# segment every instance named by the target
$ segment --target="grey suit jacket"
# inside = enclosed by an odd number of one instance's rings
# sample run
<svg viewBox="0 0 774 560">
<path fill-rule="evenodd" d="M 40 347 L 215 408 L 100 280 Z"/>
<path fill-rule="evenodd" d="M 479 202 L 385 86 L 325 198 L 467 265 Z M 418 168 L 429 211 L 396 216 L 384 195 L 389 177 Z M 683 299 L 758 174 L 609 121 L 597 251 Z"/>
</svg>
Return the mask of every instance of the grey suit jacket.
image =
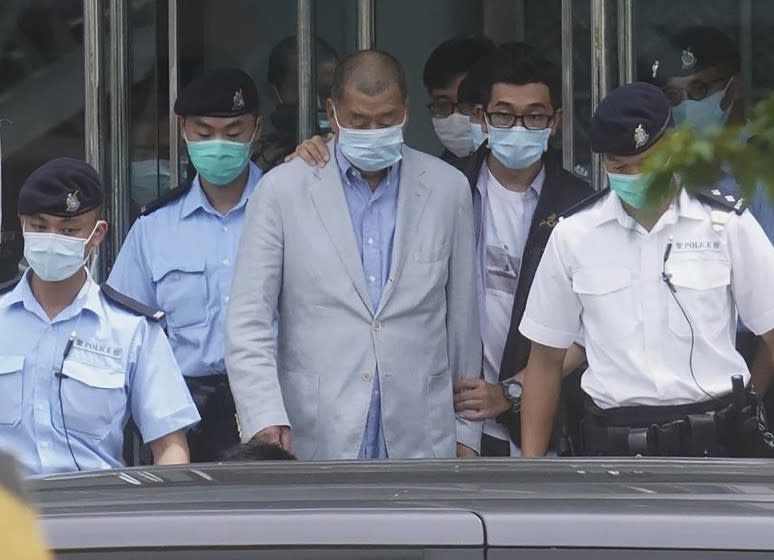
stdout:
<svg viewBox="0 0 774 560">
<path fill-rule="evenodd" d="M 458 441 L 478 451 L 482 425 L 454 417 L 453 383 L 464 377 L 480 377 L 481 351 L 475 283 L 475 240 L 469 184 L 461 173 L 436 158 L 404 146 L 400 178 L 396 227 L 390 275 L 378 309 L 372 309 L 340 175 L 335 160 L 317 170 L 298 160 L 280 166 L 265 176 L 248 204 L 227 315 L 226 361 L 244 442 L 269 425 L 291 425 L 293 450 L 302 459 L 356 459 L 362 442 L 376 367 L 381 380 L 382 422 L 390 458 L 453 457 Z M 275 310 L 279 311 L 279 334 L 275 343 L 272 326 Z"/>
</svg>

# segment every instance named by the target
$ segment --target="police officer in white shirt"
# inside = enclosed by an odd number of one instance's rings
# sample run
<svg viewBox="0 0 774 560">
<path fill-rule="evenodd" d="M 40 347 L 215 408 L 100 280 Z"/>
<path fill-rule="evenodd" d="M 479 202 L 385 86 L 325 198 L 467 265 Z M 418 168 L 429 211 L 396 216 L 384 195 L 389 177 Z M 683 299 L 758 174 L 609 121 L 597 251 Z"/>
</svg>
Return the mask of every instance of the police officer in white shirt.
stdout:
<svg viewBox="0 0 774 560">
<path fill-rule="evenodd" d="M 641 174 L 642 162 L 672 123 L 671 104 L 657 87 L 639 82 L 618 88 L 602 101 L 591 123 L 592 149 L 604 154 L 610 189 L 594 195 L 555 228 L 535 277 L 520 331 L 533 342 L 522 400 L 522 443 L 525 456 L 545 455 L 558 401 L 563 356 L 583 328 L 589 367 L 581 382 L 586 401 L 575 449 L 583 455 L 772 456 L 772 437 L 760 415 L 746 363 L 733 347 L 737 314 L 770 348 L 774 348 L 774 296 L 769 283 L 774 274 L 774 250 L 757 222 L 739 201 L 713 190 L 691 197 L 675 181 L 668 197 L 659 201 L 648 195 L 649 179 Z M 752 380 L 756 390 L 763 391 L 763 380 Z"/>
</svg>

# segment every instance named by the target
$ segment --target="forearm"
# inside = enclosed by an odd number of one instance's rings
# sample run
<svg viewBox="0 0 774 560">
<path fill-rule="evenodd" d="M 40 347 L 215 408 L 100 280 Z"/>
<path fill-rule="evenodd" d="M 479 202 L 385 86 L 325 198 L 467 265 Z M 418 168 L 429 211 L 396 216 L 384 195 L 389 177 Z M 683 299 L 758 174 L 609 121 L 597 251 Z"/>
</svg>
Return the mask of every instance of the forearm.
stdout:
<svg viewBox="0 0 774 560">
<path fill-rule="evenodd" d="M 752 385 L 757 393 L 762 396 L 770 389 L 772 380 L 774 376 L 774 351 L 771 349 L 774 347 L 771 343 L 771 336 L 765 334 L 758 345 L 750 368 Z"/>
<path fill-rule="evenodd" d="M 521 405 L 522 437 L 522 452 L 525 457 L 543 457 L 548 450 L 554 420 L 559 403 L 561 389 L 562 371 L 562 359 L 553 364 L 543 364 L 536 360 L 531 360 L 527 368 Z"/>
<path fill-rule="evenodd" d="M 150 442 L 153 457 L 155 465 L 166 465 L 185 464 L 190 461 L 189 451 L 186 438 L 185 431 L 179 430 Z"/>
<path fill-rule="evenodd" d="M 562 368 L 562 373 L 565 378 L 567 376 L 577 369 L 583 366 L 586 362 L 586 356 L 584 348 L 577 344 L 573 344 L 567 351 Z"/>
</svg>

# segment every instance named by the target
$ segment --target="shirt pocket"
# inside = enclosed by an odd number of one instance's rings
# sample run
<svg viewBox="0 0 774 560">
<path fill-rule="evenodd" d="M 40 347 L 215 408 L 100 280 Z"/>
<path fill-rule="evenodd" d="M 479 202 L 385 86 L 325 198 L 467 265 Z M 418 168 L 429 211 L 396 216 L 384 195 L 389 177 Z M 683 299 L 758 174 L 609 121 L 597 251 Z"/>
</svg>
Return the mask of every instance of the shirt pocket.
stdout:
<svg viewBox="0 0 774 560">
<path fill-rule="evenodd" d="M 586 330 L 596 330 L 602 327 L 607 334 L 614 335 L 630 334 L 637 327 L 637 317 L 632 295 L 632 273 L 629 269 L 621 267 L 580 268 L 572 277 L 572 288 L 582 302 L 582 322 Z"/>
<path fill-rule="evenodd" d="M 207 321 L 207 314 L 208 290 L 204 258 L 182 260 L 162 259 L 162 263 L 152 271 L 159 306 L 166 314 L 168 326 L 172 329 L 201 325 Z"/>
<path fill-rule="evenodd" d="M 111 367 L 107 364 L 98 366 L 79 362 L 71 359 L 64 362 L 62 372 L 65 377 L 56 381 L 62 384 L 57 389 L 61 396 L 59 414 L 54 414 L 57 426 L 60 430 L 81 435 L 92 440 L 103 440 L 113 428 L 122 430 L 125 417 L 127 401 L 125 388 L 126 378 L 125 372 Z"/>
<path fill-rule="evenodd" d="M 671 259 L 667 264 L 666 269 L 676 290 L 675 295 L 677 303 L 670 296 L 669 314 L 669 325 L 671 330 L 680 337 L 690 338 L 693 330 L 693 335 L 714 336 L 725 328 L 729 328 L 729 323 L 732 319 L 729 298 L 729 288 L 731 280 L 731 272 L 730 263 L 725 259 L 693 256 L 678 256 Z"/>
<path fill-rule="evenodd" d="M 0 425 L 9 426 L 16 426 L 21 420 L 23 385 L 23 377 L 24 355 L 0 355 L 0 395 L 2 399 L 2 406 L 0 406 Z"/>
</svg>

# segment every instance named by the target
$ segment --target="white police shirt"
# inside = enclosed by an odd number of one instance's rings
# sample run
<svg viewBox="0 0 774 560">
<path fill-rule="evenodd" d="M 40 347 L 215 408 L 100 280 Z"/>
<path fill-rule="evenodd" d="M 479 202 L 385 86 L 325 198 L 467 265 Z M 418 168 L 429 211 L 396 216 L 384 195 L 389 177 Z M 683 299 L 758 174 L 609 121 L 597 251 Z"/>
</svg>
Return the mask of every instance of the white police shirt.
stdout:
<svg viewBox="0 0 774 560">
<path fill-rule="evenodd" d="M 554 348 L 568 348 L 583 327 L 589 368 L 581 380 L 584 391 L 602 408 L 638 405 L 677 405 L 708 400 L 702 388 L 713 395 L 727 394 L 731 389 L 731 376 L 741 374 L 747 383 L 750 373 L 734 346 L 737 309 L 743 321 L 758 335 L 774 329 L 774 290 L 770 289 L 774 271 L 774 248 L 750 212 L 740 215 L 708 206 L 682 192 L 649 233 L 625 212 L 618 197 L 612 193 L 557 225 L 550 239 L 537 272 L 520 329 L 528 339 Z M 676 290 L 675 294 L 690 319 L 690 327 L 662 277 L 664 267 Z M 694 332 L 693 369 L 700 388 L 692 379 L 689 363 L 691 352 L 691 325 Z M 672 247 L 665 265 L 666 248 L 671 239 Z"/>
<path fill-rule="evenodd" d="M 0 294 L 0 448 L 15 454 L 27 475 L 118 467 L 122 465 L 123 432 L 130 413 L 146 442 L 194 425 L 200 418 L 160 325 L 119 307 L 105 297 L 96 283 L 89 278 L 71 305 L 51 321 L 30 290 L 28 272 L 12 291 Z M 65 349 L 70 338 L 74 340 L 64 360 Z M 65 425 L 74 457 L 70 453 Z M 61 371 L 66 377 L 60 379 L 55 374 Z"/>
</svg>

